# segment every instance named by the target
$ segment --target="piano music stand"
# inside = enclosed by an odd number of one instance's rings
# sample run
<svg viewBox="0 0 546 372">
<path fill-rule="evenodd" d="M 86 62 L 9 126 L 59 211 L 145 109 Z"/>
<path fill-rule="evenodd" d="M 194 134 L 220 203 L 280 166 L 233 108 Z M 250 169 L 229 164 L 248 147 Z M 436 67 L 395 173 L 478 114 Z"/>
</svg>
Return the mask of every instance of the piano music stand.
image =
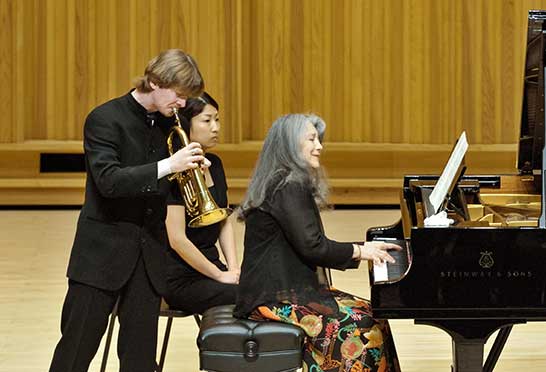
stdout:
<svg viewBox="0 0 546 372">
<path fill-rule="evenodd" d="M 438 213 L 443 210 L 447 209 L 450 204 L 456 212 L 462 216 L 465 220 L 469 219 L 468 211 L 465 199 L 464 194 L 457 186 L 463 177 L 466 170 L 466 166 L 463 160 L 456 173 L 456 177 L 454 177 L 442 202 L 439 208 L 436 210 L 430 201 L 430 194 L 432 193 L 432 189 L 424 187 L 420 188 L 423 205 L 425 213 L 425 217 L 429 217 Z"/>
</svg>

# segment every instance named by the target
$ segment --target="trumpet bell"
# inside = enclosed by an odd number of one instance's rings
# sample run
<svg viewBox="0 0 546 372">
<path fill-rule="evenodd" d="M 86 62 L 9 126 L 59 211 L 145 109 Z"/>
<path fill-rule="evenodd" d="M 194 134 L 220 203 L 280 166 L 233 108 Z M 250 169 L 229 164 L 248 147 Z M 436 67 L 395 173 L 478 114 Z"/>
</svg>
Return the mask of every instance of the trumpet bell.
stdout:
<svg viewBox="0 0 546 372">
<path fill-rule="evenodd" d="M 190 220 L 188 224 L 189 226 L 194 228 L 198 227 L 202 227 L 211 225 L 221 221 L 227 218 L 233 211 L 229 208 L 219 208 L 213 209 L 202 213 Z"/>
</svg>

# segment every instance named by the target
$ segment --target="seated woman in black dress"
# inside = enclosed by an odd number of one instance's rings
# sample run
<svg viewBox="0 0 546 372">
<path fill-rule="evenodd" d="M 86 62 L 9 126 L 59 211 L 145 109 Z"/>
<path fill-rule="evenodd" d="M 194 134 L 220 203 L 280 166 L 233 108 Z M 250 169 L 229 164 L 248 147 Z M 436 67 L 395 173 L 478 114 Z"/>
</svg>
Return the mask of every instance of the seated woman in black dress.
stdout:
<svg viewBox="0 0 546 372">
<path fill-rule="evenodd" d="M 186 213 L 182 197 L 177 183 L 173 182 L 168 204 L 166 224 L 170 246 L 167 273 L 167 292 L 164 297 L 167 303 L 172 307 L 192 313 L 201 313 L 214 306 L 234 303 L 240 270 L 237 260 L 233 227 L 230 219 L 205 227 L 195 228 L 188 227 L 189 218 Z M 207 159 L 212 164 L 203 170 L 208 189 L 219 207 L 227 207 L 227 185 L 221 159 L 208 151 L 217 144 L 220 127 L 217 102 L 206 93 L 199 97 L 188 99 L 186 106 L 181 113 L 186 120 L 180 120 L 191 141 L 200 143 Z M 221 262 L 216 244 L 218 240 L 228 267 Z"/>
<path fill-rule="evenodd" d="M 274 122 L 266 138 L 245 198 L 238 213 L 246 222 L 243 260 L 234 316 L 259 320 L 268 320 L 284 322 L 299 326 L 308 334 L 304 351 L 305 371 L 398 371 L 399 367 L 394 345 L 387 322 L 373 319 L 369 301 L 328 287 L 322 267 L 338 269 L 356 268 L 361 260 L 385 261 L 394 262 L 387 250 L 400 248 L 396 245 L 376 242 L 356 243 L 342 243 L 328 239 L 323 231 L 319 208 L 326 205 L 327 187 L 319 161 L 325 124 L 321 118 L 313 115 L 291 114 L 280 118 Z"/>
</svg>

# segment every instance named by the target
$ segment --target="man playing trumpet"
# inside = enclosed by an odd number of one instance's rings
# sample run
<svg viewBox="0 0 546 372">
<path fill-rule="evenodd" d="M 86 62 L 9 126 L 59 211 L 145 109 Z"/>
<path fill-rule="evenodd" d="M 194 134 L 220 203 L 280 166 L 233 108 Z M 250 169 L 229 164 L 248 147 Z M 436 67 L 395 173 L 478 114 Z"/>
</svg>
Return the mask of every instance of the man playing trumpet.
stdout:
<svg viewBox="0 0 546 372">
<path fill-rule="evenodd" d="M 170 185 L 166 175 L 197 167 L 204 158 L 199 144 L 192 143 L 170 156 L 167 150 L 166 140 L 170 127 L 169 120 L 161 120 L 173 115 L 173 108 L 183 108 L 187 98 L 200 95 L 205 84 L 194 60 L 181 50 L 171 49 L 161 53 L 149 62 L 142 77 L 135 80 L 135 88 L 128 93 L 96 107 L 87 117 L 84 129 L 84 145 L 87 174 L 85 200 L 78 221 L 77 229 L 68 267 L 68 289 L 62 310 L 61 327 L 62 336 L 54 352 L 50 372 L 67 372 L 86 371 L 97 350 L 108 323 L 108 318 L 119 296 L 119 323 L 118 352 L 121 372 L 151 372 L 155 370 L 155 358 L 160 295 L 165 290 L 164 261 L 168 245 L 165 228 L 166 200 Z"/>
</svg>

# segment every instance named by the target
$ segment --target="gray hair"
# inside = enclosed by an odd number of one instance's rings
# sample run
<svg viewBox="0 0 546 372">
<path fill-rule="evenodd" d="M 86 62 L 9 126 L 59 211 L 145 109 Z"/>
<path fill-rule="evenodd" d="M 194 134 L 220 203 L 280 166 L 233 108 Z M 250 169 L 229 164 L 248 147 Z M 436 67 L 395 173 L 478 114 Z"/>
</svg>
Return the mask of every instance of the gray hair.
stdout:
<svg viewBox="0 0 546 372">
<path fill-rule="evenodd" d="M 328 190 L 326 179 L 322 166 L 318 169 L 311 168 L 302 155 L 301 144 L 308 122 L 316 128 L 319 138 L 322 142 L 326 125 L 323 119 L 313 114 L 288 114 L 277 119 L 272 125 L 267 134 L 245 197 L 239 209 L 238 214 L 240 219 L 245 219 L 246 214 L 252 209 L 260 207 L 268 195 L 273 195 L 275 191 L 288 182 L 294 182 L 310 186 L 316 203 L 319 208 L 325 207 Z"/>
</svg>

